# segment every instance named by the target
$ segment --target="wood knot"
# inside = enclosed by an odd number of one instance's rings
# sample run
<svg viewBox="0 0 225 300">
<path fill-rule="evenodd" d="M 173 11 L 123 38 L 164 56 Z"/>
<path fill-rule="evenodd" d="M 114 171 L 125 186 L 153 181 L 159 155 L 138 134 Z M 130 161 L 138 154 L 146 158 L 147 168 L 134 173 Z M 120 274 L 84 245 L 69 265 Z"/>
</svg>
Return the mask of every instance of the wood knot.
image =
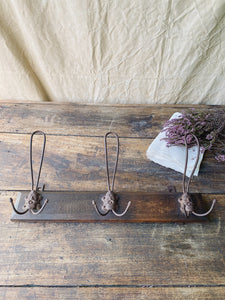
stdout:
<svg viewBox="0 0 225 300">
<path fill-rule="evenodd" d="M 188 217 L 193 211 L 193 204 L 191 198 L 188 193 L 183 193 L 181 197 L 178 198 L 178 200 L 180 204 L 180 208 L 181 212 L 187 216 Z"/>
</svg>

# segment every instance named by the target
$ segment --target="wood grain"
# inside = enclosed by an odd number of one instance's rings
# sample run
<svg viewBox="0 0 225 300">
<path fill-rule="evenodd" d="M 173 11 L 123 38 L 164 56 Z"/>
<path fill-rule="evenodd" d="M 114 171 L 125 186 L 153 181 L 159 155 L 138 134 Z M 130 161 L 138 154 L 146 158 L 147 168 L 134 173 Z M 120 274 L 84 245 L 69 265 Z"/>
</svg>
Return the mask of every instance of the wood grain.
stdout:
<svg viewBox="0 0 225 300">
<path fill-rule="evenodd" d="M 174 112 L 183 110 L 188 107 L 195 107 L 195 105 L 145 105 L 147 106 L 139 105 L 86 105 L 78 104 L 38 103 L 34 104 L 24 103 L 16 103 L 0 102 L 0 124 L 1 132 L 22 133 L 31 133 L 38 129 L 44 131 L 48 134 L 83 136 L 103 136 L 108 131 L 119 131 L 120 136 L 125 137 L 131 137 L 154 138 L 160 131 L 164 124 L 171 116 Z M 203 108 L 211 109 L 213 106 L 196 106 Z"/>
<path fill-rule="evenodd" d="M 211 299 L 218 300 L 224 300 L 225 296 L 225 287 L 138 287 L 125 287 L 109 287 L 105 288 L 101 287 L 81 287 L 67 288 L 63 287 L 59 288 L 43 287 L 24 287 L 12 288 L 0 289 L 0 295 L 1 299 L 12 299 L 16 300 L 27 299 L 41 299 L 45 300 L 54 299 L 62 299 L 67 300 L 82 299 L 89 300 L 96 299 L 113 300 L 111 299 L 120 300 L 144 300 L 148 299 L 155 300 L 169 299 L 178 300 L 192 299 L 199 300 Z"/>
<path fill-rule="evenodd" d="M 216 207 L 211 216 L 210 222 L 197 224 L 130 224 L 42 223 L 18 223 L 9 221 L 12 211 L 8 197 L 16 198 L 17 191 L 30 190 L 29 147 L 30 133 L 38 129 L 47 132 L 47 146 L 40 183 L 46 183 L 46 191 L 105 191 L 107 186 L 104 157 L 104 134 L 110 130 L 116 131 L 120 136 L 121 149 L 115 187 L 115 192 L 165 192 L 168 185 L 174 185 L 179 193 L 182 185 L 182 174 L 162 167 L 147 160 L 145 153 L 152 140 L 160 131 L 166 120 L 176 111 L 180 111 L 188 106 L 115 106 L 99 106 L 67 104 L 20 103 L 0 102 L 0 208 L 0 291 L 0 298 L 9 299 L 133 299 L 225 299 L 225 239 L 224 235 L 225 221 L 225 174 L 224 164 L 218 164 L 210 154 L 205 155 L 198 178 L 194 178 L 189 192 L 203 193 L 203 199 L 209 204 L 213 198 L 217 199 Z M 41 140 L 35 137 L 34 144 L 34 167 L 36 171 L 40 155 Z M 112 139 L 109 139 L 110 167 L 112 167 L 115 150 Z M 214 107 L 200 106 L 209 109 Z"/>
<path fill-rule="evenodd" d="M 193 285 L 218 285 L 225 284 L 225 247 L 224 226 L 225 222 L 224 195 L 203 195 L 208 202 L 212 197 L 217 197 L 217 204 L 212 216 L 211 222 L 202 224 L 113 224 L 59 223 L 21 223 L 11 222 L 10 218 L 12 210 L 9 201 L 9 197 L 15 197 L 16 193 L 10 192 L 1 192 L 1 207 L 0 216 L 1 224 L 0 247 L 0 285 L 27 285 L 66 286 L 99 285 L 103 286 L 138 285 L 180 285 L 184 286 Z"/>
<path fill-rule="evenodd" d="M 46 183 L 46 190 L 65 191 L 104 191 L 107 187 L 104 151 L 104 138 L 98 137 L 49 136 L 47 137 L 45 156 L 40 181 L 41 184 Z M 138 139 L 120 138 L 120 150 L 119 161 L 115 183 L 115 191 L 119 191 L 166 192 L 168 185 L 174 185 L 178 191 L 182 191 L 182 174 L 149 161 L 146 157 L 146 152 L 151 140 L 145 139 Z M 31 182 L 29 160 L 29 147 L 30 135 L 18 134 L 0 134 L 0 163 L 1 167 L 0 171 L 1 185 L 1 190 L 30 190 Z M 190 187 L 190 192 L 201 193 L 223 193 L 225 179 L 224 164 L 220 164 L 212 157 L 206 155 L 202 163 L 199 177 L 194 177 Z M 42 146 L 42 136 L 35 136 L 33 143 L 33 148 L 34 170 L 36 173 L 39 166 L 40 154 Z M 116 147 L 111 138 L 108 142 L 109 150 L 109 163 L 111 174 L 114 163 Z"/>
<path fill-rule="evenodd" d="M 42 205 L 46 198 L 49 201 L 42 212 L 38 215 L 34 215 L 30 212 L 21 215 L 13 211 L 11 218 L 12 221 L 34 221 L 49 221 L 84 222 L 94 223 L 98 222 L 127 223 L 168 222 L 180 222 L 184 223 L 197 222 L 206 222 L 209 217 L 197 217 L 192 214 L 187 218 L 180 210 L 178 199 L 181 195 L 181 193 L 145 193 L 141 192 L 131 193 L 125 192 L 117 194 L 118 198 L 116 210 L 117 213 L 122 213 L 125 209 L 128 203 L 131 202 L 131 205 L 125 215 L 121 217 L 116 216 L 110 211 L 106 216 L 102 216 L 97 213 L 92 203 L 93 200 L 101 211 L 102 202 L 101 199 L 105 194 L 105 192 L 41 192 L 43 198 Z M 191 197 L 196 210 L 201 213 L 208 211 L 209 207 L 207 207 L 200 194 L 191 194 Z M 24 199 L 28 195 L 29 191 L 26 192 L 18 193 L 17 199 L 15 203 L 15 207 L 19 212 L 23 212 Z"/>
</svg>

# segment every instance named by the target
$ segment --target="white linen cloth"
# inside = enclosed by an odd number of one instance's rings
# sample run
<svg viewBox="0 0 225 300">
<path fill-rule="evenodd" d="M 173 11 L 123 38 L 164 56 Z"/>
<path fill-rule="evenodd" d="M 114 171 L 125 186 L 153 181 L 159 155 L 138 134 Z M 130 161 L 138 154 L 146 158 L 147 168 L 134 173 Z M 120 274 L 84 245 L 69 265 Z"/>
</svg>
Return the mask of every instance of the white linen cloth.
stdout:
<svg viewBox="0 0 225 300">
<path fill-rule="evenodd" d="M 138 0 L 132 1 L 122 0 L 3 0 L 0 3 L 0 99 L 7 100 L 62 101 L 99 103 L 186 104 L 225 104 L 225 74 L 224 70 L 225 62 L 225 0 Z"/>
</svg>

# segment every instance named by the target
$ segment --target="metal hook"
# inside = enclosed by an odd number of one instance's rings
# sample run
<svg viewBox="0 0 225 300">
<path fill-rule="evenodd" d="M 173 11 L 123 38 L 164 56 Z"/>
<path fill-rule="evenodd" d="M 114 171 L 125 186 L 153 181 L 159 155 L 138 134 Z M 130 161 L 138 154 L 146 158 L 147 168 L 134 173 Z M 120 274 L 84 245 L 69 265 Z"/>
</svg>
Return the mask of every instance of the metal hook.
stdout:
<svg viewBox="0 0 225 300">
<path fill-rule="evenodd" d="M 92 202 L 96 210 L 101 216 L 106 216 L 111 210 L 113 213 L 113 214 L 119 217 L 121 217 L 126 214 L 127 210 L 128 210 L 131 203 L 131 201 L 129 201 L 126 208 L 123 213 L 118 213 L 114 210 L 116 210 L 117 202 L 117 198 L 116 194 L 111 191 L 108 191 L 105 196 L 104 195 L 101 199 L 103 203 L 101 209 L 103 212 L 100 211 L 97 206 L 94 200 Z"/>
<path fill-rule="evenodd" d="M 30 160 L 31 178 L 32 183 L 31 185 L 31 189 L 34 190 L 34 186 L 33 171 L 32 153 L 32 147 L 33 137 L 35 134 L 39 134 L 43 135 L 43 145 L 41 157 L 39 169 L 37 180 L 36 186 L 35 190 L 37 191 L 39 189 L 38 184 L 39 186 L 39 182 L 42 166 L 44 156 L 46 141 L 46 136 L 44 132 L 40 131 L 36 131 L 32 133 L 30 140 Z"/>
<path fill-rule="evenodd" d="M 191 134 L 194 138 L 197 144 L 198 149 L 196 161 L 188 181 L 186 189 L 185 188 L 185 180 L 187 168 L 188 158 L 188 154 L 187 135 L 189 134 L 186 134 L 184 138 L 186 150 L 186 155 L 185 166 L 183 176 L 183 183 L 182 181 L 183 188 L 183 192 L 182 196 L 178 199 L 178 201 L 180 204 L 180 208 L 181 212 L 185 214 L 187 218 L 191 213 L 194 214 L 196 216 L 202 217 L 207 215 L 213 210 L 216 200 L 214 199 L 212 203 L 211 208 L 205 213 L 200 214 L 195 212 L 193 207 L 193 203 L 191 198 L 189 194 L 189 186 L 198 163 L 199 159 L 200 151 L 200 147 L 198 139 L 194 134 Z"/>
<path fill-rule="evenodd" d="M 98 214 L 102 216 L 106 216 L 110 211 L 112 211 L 114 215 L 120 217 L 126 214 L 127 210 L 128 210 L 131 203 L 131 201 L 129 201 L 126 208 L 123 213 L 120 214 L 116 212 L 117 204 L 118 197 L 116 195 L 113 191 L 115 178 L 117 169 L 119 153 L 119 138 L 117 134 L 113 132 L 109 132 L 105 134 L 104 142 L 105 150 L 105 156 L 106 172 L 107 178 L 108 192 L 101 199 L 103 203 L 101 209 L 103 212 L 100 211 L 97 206 L 94 200 L 93 199 L 92 203 L 96 210 Z M 110 134 L 116 136 L 117 146 L 116 160 L 115 162 L 111 188 L 110 187 L 109 171 L 108 164 L 108 157 L 107 142 L 107 138 Z"/>
<path fill-rule="evenodd" d="M 29 210 L 32 214 L 36 215 L 42 212 L 48 201 L 48 199 L 47 198 L 42 206 L 41 205 L 41 201 L 43 197 L 41 195 L 38 191 L 39 189 L 38 184 L 39 186 L 39 181 L 41 172 L 44 155 L 46 142 L 46 136 L 44 132 L 40 131 L 36 131 L 32 133 L 30 140 L 30 160 L 31 180 L 31 190 L 28 196 L 25 197 L 25 203 L 23 207 L 24 211 L 21 212 L 16 209 L 14 205 L 13 200 L 14 199 L 10 198 L 10 202 L 14 211 L 18 214 L 22 215 L 28 212 Z M 35 134 L 39 134 L 43 135 L 43 145 L 41 157 L 39 170 L 37 180 L 36 187 L 34 188 L 33 170 L 32 155 L 32 145 L 33 137 Z M 42 190 L 43 191 L 44 189 L 44 184 Z"/>
</svg>

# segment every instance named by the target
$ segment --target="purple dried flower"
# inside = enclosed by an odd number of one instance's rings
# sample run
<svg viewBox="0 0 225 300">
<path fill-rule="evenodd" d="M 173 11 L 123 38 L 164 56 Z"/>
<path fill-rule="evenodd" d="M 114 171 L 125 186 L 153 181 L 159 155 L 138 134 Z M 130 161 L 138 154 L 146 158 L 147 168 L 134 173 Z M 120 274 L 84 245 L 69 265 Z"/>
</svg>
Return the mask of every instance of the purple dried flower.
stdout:
<svg viewBox="0 0 225 300">
<path fill-rule="evenodd" d="M 213 138 L 212 134 L 208 134 L 206 137 L 207 140 L 211 140 Z"/>
<path fill-rule="evenodd" d="M 219 155 L 215 156 L 216 160 L 219 162 L 225 162 L 225 155 Z"/>
<path fill-rule="evenodd" d="M 184 136 L 187 134 L 187 143 L 189 147 L 193 146 L 196 142 L 192 135 L 188 135 L 190 133 L 196 135 L 200 143 L 201 151 L 210 150 L 216 152 L 215 156 L 218 161 L 224 161 L 224 154 L 225 126 L 225 110 L 210 109 L 210 111 L 204 110 L 198 111 L 194 108 L 182 112 L 182 114 L 176 119 L 169 120 L 166 122 L 162 131 L 165 132 L 166 137 L 164 139 L 167 143 L 167 147 L 174 145 L 185 145 Z"/>
</svg>

